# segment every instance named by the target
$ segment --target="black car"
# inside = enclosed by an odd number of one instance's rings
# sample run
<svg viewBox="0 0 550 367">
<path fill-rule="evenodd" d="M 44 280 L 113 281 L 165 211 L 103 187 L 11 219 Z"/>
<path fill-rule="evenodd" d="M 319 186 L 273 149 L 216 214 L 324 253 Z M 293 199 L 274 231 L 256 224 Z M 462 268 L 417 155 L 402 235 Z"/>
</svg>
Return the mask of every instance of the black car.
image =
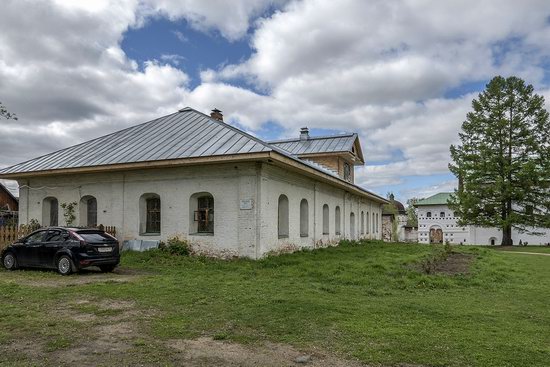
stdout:
<svg viewBox="0 0 550 367">
<path fill-rule="evenodd" d="M 60 274 L 67 275 L 71 273 L 90 266 L 97 266 L 104 272 L 111 272 L 120 262 L 119 244 L 116 238 L 100 230 L 57 227 L 52 227 L 38 230 L 12 244 L 3 250 L 1 254 L 2 263 L 6 269 L 13 270 L 19 267 L 36 267 L 57 269 Z"/>
</svg>

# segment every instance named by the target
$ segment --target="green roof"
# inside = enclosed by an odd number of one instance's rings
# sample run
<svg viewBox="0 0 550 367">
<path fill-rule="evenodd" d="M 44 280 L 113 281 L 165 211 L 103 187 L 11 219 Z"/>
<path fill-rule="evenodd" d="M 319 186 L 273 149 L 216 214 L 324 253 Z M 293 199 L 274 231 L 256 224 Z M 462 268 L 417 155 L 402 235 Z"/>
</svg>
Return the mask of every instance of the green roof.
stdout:
<svg viewBox="0 0 550 367">
<path fill-rule="evenodd" d="M 449 199 L 452 194 L 453 193 L 448 192 L 446 193 L 439 193 L 427 198 L 420 200 L 413 205 L 417 206 L 440 205 L 447 205 Z"/>
</svg>

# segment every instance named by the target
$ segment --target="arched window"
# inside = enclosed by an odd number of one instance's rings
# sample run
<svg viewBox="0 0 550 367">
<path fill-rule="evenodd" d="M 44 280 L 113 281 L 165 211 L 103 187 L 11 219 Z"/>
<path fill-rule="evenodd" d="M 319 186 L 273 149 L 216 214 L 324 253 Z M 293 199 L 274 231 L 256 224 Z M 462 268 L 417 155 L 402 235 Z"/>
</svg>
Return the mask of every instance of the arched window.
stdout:
<svg viewBox="0 0 550 367">
<path fill-rule="evenodd" d="M 368 211 L 367 210 L 366 217 L 366 233 L 369 234 L 370 232 L 370 216 Z"/>
<path fill-rule="evenodd" d="M 189 233 L 192 234 L 198 233 L 203 234 L 213 234 L 215 229 L 214 198 L 211 193 L 205 192 L 193 194 L 190 198 L 190 202 L 189 206 L 190 212 L 190 220 L 191 218 Z"/>
<path fill-rule="evenodd" d="M 42 226 L 58 226 L 58 210 L 59 206 L 57 198 L 53 197 L 48 197 L 43 200 L 42 207 Z"/>
<path fill-rule="evenodd" d="M 379 213 L 376 213 L 376 233 L 379 233 Z"/>
<path fill-rule="evenodd" d="M 300 236 L 303 237 L 308 237 L 309 233 L 309 215 L 308 202 L 306 199 L 302 199 L 300 203 Z"/>
<path fill-rule="evenodd" d="M 426 215 L 427 218 L 431 218 L 432 214 L 431 212 L 427 212 Z"/>
<path fill-rule="evenodd" d="M 323 207 L 323 235 L 329 235 L 330 232 L 329 227 L 329 206 L 326 204 L 324 204 Z"/>
<path fill-rule="evenodd" d="M 97 227 L 97 199 L 92 196 L 85 196 L 81 198 L 79 207 L 80 213 L 80 226 L 83 226 L 91 228 Z"/>
<path fill-rule="evenodd" d="M 355 239 L 356 235 L 355 230 L 356 225 L 355 220 L 355 215 L 352 211 L 350 214 L 350 237 L 351 239 Z"/>
<path fill-rule="evenodd" d="M 445 218 L 445 212 L 440 212 L 440 216 L 441 218 Z"/>
<path fill-rule="evenodd" d="M 336 206 L 335 211 L 335 233 L 336 235 L 340 235 L 341 233 L 341 216 L 340 207 L 338 206 Z"/>
<path fill-rule="evenodd" d="M 364 230 L 365 226 L 364 221 L 365 217 L 364 219 L 364 213 L 365 212 L 361 211 L 361 235 L 364 235 L 365 234 Z"/>
<path fill-rule="evenodd" d="M 278 234 L 279 238 L 289 238 L 289 203 L 288 199 L 286 195 L 280 195 L 278 201 Z"/>
<path fill-rule="evenodd" d="M 148 194 L 143 194 L 140 199 L 140 234 L 161 234 L 161 200 L 159 195 L 150 193 Z"/>
</svg>

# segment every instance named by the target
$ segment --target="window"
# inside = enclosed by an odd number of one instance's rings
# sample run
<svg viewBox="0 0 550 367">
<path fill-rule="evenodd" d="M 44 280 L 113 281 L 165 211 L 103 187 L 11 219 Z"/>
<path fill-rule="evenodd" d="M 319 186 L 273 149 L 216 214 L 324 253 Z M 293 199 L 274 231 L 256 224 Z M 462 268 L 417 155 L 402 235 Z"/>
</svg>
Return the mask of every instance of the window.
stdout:
<svg viewBox="0 0 550 367">
<path fill-rule="evenodd" d="M 47 234 L 44 239 L 44 242 L 56 242 L 63 241 L 63 239 L 62 232 L 58 230 L 49 230 Z"/>
<path fill-rule="evenodd" d="M 336 235 L 340 235 L 341 233 L 341 216 L 340 207 L 338 206 L 336 206 L 335 211 L 335 233 Z"/>
<path fill-rule="evenodd" d="M 432 215 L 431 212 L 427 212 L 426 215 L 427 218 L 431 218 Z"/>
<path fill-rule="evenodd" d="M 161 200 L 158 194 L 150 194 L 145 194 L 141 196 L 139 204 L 140 216 L 140 234 L 161 234 Z"/>
<path fill-rule="evenodd" d="M 445 218 L 445 212 L 440 212 L 440 218 Z"/>
<path fill-rule="evenodd" d="M 205 196 L 197 197 L 197 209 L 194 213 L 194 221 L 197 222 L 197 233 L 214 233 L 214 198 L 210 195 Z"/>
<path fill-rule="evenodd" d="M 47 226 L 58 226 L 58 210 L 59 206 L 57 198 L 53 197 L 48 197 L 43 200 L 42 213 L 42 225 Z"/>
<path fill-rule="evenodd" d="M 364 233 L 364 226 L 365 228 L 364 221 L 364 213 L 362 210 L 361 215 L 361 235 L 364 235 L 365 231 Z"/>
<path fill-rule="evenodd" d="M 289 204 L 288 199 L 286 195 L 280 195 L 278 201 L 278 234 L 279 238 L 289 238 Z"/>
<path fill-rule="evenodd" d="M 160 198 L 150 198 L 146 200 L 147 210 L 146 229 L 146 233 L 160 233 L 161 223 L 161 203 Z"/>
<path fill-rule="evenodd" d="M 97 227 L 97 201 L 95 197 L 91 196 L 83 196 L 80 201 L 80 226 L 86 227 L 93 228 Z"/>
<path fill-rule="evenodd" d="M 309 214 L 308 203 L 306 199 L 302 199 L 300 203 L 300 236 L 303 237 L 308 237 L 309 233 Z"/>
<path fill-rule="evenodd" d="M 343 167 L 344 171 L 344 180 L 352 182 L 351 181 L 351 167 L 349 163 L 345 162 Z"/>
<path fill-rule="evenodd" d="M 329 206 L 326 204 L 324 204 L 323 207 L 323 235 L 329 235 Z"/>
<path fill-rule="evenodd" d="M 32 244 L 41 243 L 43 237 L 46 232 L 42 230 L 30 235 L 26 240 L 25 243 L 30 244 Z"/>
<path fill-rule="evenodd" d="M 367 210 L 366 217 L 366 233 L 369 234 L 370 232 L 370 215 L 368 211 Z"/>
</svg>

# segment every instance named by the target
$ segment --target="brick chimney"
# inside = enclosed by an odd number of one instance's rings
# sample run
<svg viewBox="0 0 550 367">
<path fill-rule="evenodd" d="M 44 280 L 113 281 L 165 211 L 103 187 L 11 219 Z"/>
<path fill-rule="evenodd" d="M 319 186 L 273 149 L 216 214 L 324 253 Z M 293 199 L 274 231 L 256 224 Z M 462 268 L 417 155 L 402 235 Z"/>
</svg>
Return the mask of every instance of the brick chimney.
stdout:
<svg viewBox="0 0 550 367">
<path fill-rule="evenodd" d="M 223 116 L 222 111 L 221 111 L 216 108 L 214 108 L 211 112 L 210 116 L 214 119 L 221 121 L 223 121 Z"/>
<path fill-rule="evenodd" d="M 306 127 L 302 127 L 300 131 L 300 140 L 309 140 L 309 129 Z"/>
</svg>

